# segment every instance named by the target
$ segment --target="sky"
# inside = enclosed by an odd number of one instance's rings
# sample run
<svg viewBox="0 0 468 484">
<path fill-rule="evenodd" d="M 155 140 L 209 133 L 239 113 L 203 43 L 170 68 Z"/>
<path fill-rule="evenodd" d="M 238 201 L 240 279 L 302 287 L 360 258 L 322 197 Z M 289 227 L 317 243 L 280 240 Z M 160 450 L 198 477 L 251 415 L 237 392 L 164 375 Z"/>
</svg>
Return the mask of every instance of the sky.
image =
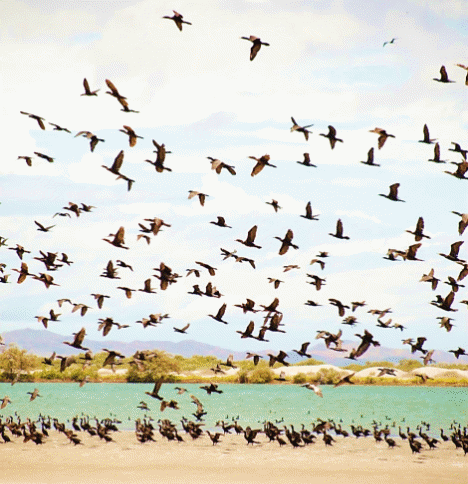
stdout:
<svg viewBox="0 0 468 484">
<path fill-rule="evenodd" d="M 48 323 L 51 331 L 68 336 L 85 326 L 88 338 L 101 339 L 97 320 L 108 317 L 130 328 L 112 330 L 107 338 L 123 340 L 195 340 L 235 350 L 291 349 L 315 338 L 318 330 L 343 331 L 343 339 L 356 341 L 366 328 L 384 346 L 402 349 L 402 338 L 427 337 L 426 349 L 449 350 L 467 346 L 467 290 L 461 286 L 449 313 L 430 304 L 438 293 L 444 298 L 450 291 L 447 276 L 457 278 L 462 266 L 439 255 L 449 253 L 451 244 L 467 237 L 458 235 L 459 217 L 451 212 L 468 213 L 467 182 L 449 175 L 463 158 L 449 149 L 455 141 L 465 148 L 468 122 L 466 72 L 455 64 L 467 64 L 466 5 L 461 1 L 410 1 L 374 2 L 352 1 L 157 1 L 7 1 L 2 2 L 1 38 L 3 75 L 0 80 L 2 144 L 0 198 L 0 235 L 8 239 L 0 251 L 9 283 L 1 284 L 0 334 L 15 329 L 43 327 L 34 316 L 47 316 L 50 308 L 61 314 L 60 321 Z M 236 306 L 252 298 L 259 310 L 278 297 L 285 333 L 267 333 L 268 343 L 240 338 L 239 334 L 253 319 L 257 333 L 266 312 L 244 313 Z M 22 284 L 15 283 L 21 262 L 12 248 L 19 244 L 32 252 L 23 257 L 32 273 L 48 272 L 37 258 L 42 252 L 65 252 L 74 263 L 50 273 L 58 286 L 47 287 L 30 277 Z M 410 231 L 423 216 L 427 235 L 416 255 L 423 261 L 385 260 L 388 248 L 405 250 L 416 241 Z M 346 303 L 365 300 L 366 306 L 345 314 L 357 317 L 356 327 L 344 326 L 329 297 Z M 170 224 L 148 243 L 138 238 L 140 222 L 155 216 Z M 164 292 L 153 276 L 162 261 L 182 276 Z M 121 172 L 135 181 L 131 189 L 101 166 L 110 166 L 121 149 L 125 151 Z M 168 147 L 165 165 L 173 171 L 158 173 L 146 160 L 155 160 L 153 140 Z M 392 311 L 382 319 L 402 324 L 406 330 L 376 328 L 377 318 L 367 311 L 388 308 Z M 443 164 L 430 163 L 435 145 L 421 143 L 424 123 L 440 145 Z M 71 202 L 96 206 L 92 212 L 69 217 L 54 216 Z M 112 81 L 136 113 L 121 112 L 118 100 L 107 94 L 106 78 Z M 134 269 L 119 268 L 119 281 L 100 277 L 109 261 L 123 260 Z M 157 328 L 144 328 L 135 322 L 152 313 L 170 314 Z M 92 307 L 84 317 L 55 302 L 63 297 Z M 124 226 L 127 251 L 101 240 Z M 223 296 L 216 298 L 188 294 L 197 283 L 203 291 L 210 280 Z M 298 248 L 279 256 L 280 241 L 291 228 Z M 253 158 L 266 154 L 273 165 L 252 178 Z M 221 248 L 255 260 L 256 268 L 221 257 Z M 157 293 L 134 292 L 129 300 L 118 286 L 140 289 L 149 277 Z M 209 156 L 235 167 L 236 175 L 211 170 Z M 162 19 L 176 9 L 190 23 L 180 32 L 172 20 Z M 88 130 L 103 139 L 91 154 L 88 140 L 75 134 Z M 262 249 L 240 245 L 254 224 L 258 227 L 256 242 Z M 250 34 L 267 43 L 250 62 Z M 301 132 L 291 132 L 291 116 L 302 126 L 312 124 L 308 142 Z M 433 268 L 440 281 L 436 290 L 419 280 Z M 226 302 L 226 326 L 207 317 Z M 332 124 L 341 140 L 333 150 L 324 136 Z M 142 137 L 133 148 L 122 130 L 125 124 Z M 378 150 L 376 126 L 394 135 Z M 399 183 L 399 203 L 383 197 L 393 183 Z M 310 263 L 321 250 L 329 252 L 324 269 Z M 348 240 L 333 239 L 337 220 L 341 218 Z M 454 318 L 452 332 L 439 328 L 439 315 Z M 203 207 L 196 197 L 188 200 L 189 189 L 209 194 Z M 326 284 L 317 292 L 307 273 L 325 278 Z M 46 130 L 41 130 L 37 122 L 19 111 L 36 114 L 46 119 Z M 434 82 L 443 64 L 452 83 Z M 319 221 L 301 218 L 309 201 Z M 84 77 L 98 96 L 82 97 Z M 110 295 L 99 310 L 92 293 Z M 224 216 L 231 229 L 209 224 L 219 216 Z M 372 146 L 377 167 L 363 165 Z M 212 278 L 196 261 L 218 268 Z M 309 153 L 314 167 L 299 165 L 304 153 Z M 36 151 L 55 157 L 53 164 L 34 155 Z M 200 278 L 185 275 L 190 268 L 201 268 Z M 47 122 L 59 124 L 72 132 L 56 131 Z M 54 228 L 40 233 L 34 221 Z M 275 199 L 282 208 L 276 213 L 268 203 Z M 173 331 L 190 322 L 186 335 Z M 17 156 L 32 156 L 32 168 Z M 467 245 L 461 245 L 460 259 L 467 258 Z M 299 269 L 283 272 L 287 264 L 299 265 Z M 275 289 L 268 277 L 284 281 Z M 304 305 L 307 300 L 317 301 L 319 308 Z"/>
</svg>

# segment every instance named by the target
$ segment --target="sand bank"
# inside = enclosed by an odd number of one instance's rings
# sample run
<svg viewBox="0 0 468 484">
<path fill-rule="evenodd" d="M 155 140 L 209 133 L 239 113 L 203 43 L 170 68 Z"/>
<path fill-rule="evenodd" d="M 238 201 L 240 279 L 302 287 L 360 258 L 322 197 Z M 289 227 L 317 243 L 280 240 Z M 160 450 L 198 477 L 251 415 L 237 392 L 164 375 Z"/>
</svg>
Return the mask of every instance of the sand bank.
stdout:
<svg viewBox="0 0 468 484">
<path fill-rule="evenodd" d="M 467 482 L 468 458 L 450 442 L 441 442 L 437 450 L 425 450 L 413 456 L 407 442 L 398 441 L 401 447 L 389 450 L 385 442 L 376 443 L 373 438 L 337 438 L 337 443 L 332 447 L 325 448 L 323 441 L 319 440 L 313 445 L 296 449 L 288 445 L 280 448 L 277 442 L 269 443 L 264 435 L 259 435 L 260 445 L 246 447 L 246 442 L 242 436 L 222 436 L 220 444 L 213 446 L 207 435 L 195 441 L 184 435 L 185 443 L 166 442 L 157 432 L 157 442 L 141 444 L 137 441 L 133 432 L 121 432 L 113 434 L 116 442 L 107 444 L 94 437 L 81 434 L 84 445 L 72 446 L 64 436 L 53 431 L 46 443 L 40 447 L 31 442 L 23 444 L 21 438 L 8 444 L 0 444 L 0 459 L 2 463 L 0 483 L 4 484 L 97 483 L 101 484 L 130 483 L 231 484 L 235 483 L 340 484 L 375 482 L 379 484 L 393 483 L 398 484 L 434 484 Z"/>
</svg>

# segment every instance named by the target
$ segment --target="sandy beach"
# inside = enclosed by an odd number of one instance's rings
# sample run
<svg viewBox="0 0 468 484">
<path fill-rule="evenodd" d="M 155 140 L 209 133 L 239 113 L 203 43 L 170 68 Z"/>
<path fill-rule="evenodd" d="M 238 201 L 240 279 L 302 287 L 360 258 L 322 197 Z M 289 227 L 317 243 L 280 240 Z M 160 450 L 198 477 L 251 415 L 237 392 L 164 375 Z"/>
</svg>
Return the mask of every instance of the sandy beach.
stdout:
<svg viewBox="0 0 468 484">
<path fill-rule="evenodd" d="M 184 443 L 167 442 L 156 432 L 156 442 L 139 444 L 133 432 L 120 432 L 113 435 L 115 442 L 106 444 L 97 438 L 81 434 L 83 445 L 73 446 L 65 436 L 53 432 L 44 445 L 36 446 L 33 442 L 22 443 L 22 439 L 14 439 L 12 443 L 0 445 L 0 457 L 2 464 L 0 483 L 63 484 L 93 482 L 101 484 L 114 483 L 232 483 L 340 483 L 375 482 L 379 484 L 391 483 L 400 484 L 417 482 L 421 484 L 459 483 L 466 482 L 468 467 L 468 458 L 450 442 L 441 442 L 437 450 L 424 450 L 419 454 L 412 455 L 408 443 L 397 439 L 401 447 L 390 450 L 385 442 L 376 443 L 373 438 L 338 438 L 335 446 L 326 448 L 320 436 L 315 445 L 295 449 L 289 445 L 281 447 L 275 442 L 269 443 L 264 435 L 257 437 L 261 444 L 247 447 L 243 436 L 227 435 L 221 437 L 221 442 L 214 447 L 206 434 L 194 442 L 184 435 Z"/>
</svg>

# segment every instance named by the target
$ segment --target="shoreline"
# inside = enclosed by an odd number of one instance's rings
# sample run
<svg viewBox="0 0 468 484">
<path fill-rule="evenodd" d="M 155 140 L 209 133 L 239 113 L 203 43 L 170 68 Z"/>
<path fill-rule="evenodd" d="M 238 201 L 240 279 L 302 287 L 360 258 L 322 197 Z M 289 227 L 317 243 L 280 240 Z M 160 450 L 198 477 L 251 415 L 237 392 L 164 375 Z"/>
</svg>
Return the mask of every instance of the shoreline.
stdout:
<svg viewBox="0 0 468 484">
<path fill-rule="evenodd" d="M 219 444 L 213 445 L 207 435 L 192 441 L 188 435 L 180 433 L 185 441 L 180 443 L 167 441 L 156 430 L 155 435 L 156 442 L 139 443 L 131 430 L 111 434 L 115 442 L 106 443 L 81 432 L 77 433 L 84 443 L 74 446 L 64 436 L 53 431 L 43 446 L 29 442 L 23 444 L 21 438 L 7 444 L 0 444 L 0 455 L 3 459 L 4 465 L 0 484 L 24 483 L 36 484 L 97 482 L 101 484 L 120 483 L 207 483 L 213 484 L 256 483 L 283 483 L 340 484 L 375 480 L 381 483 L 409 484 L 416 482 L 427 484 L 441 484 L 465 481 L 468 461 L 463 455 L 463 451 L 455 448 L 452 442 L 441 442 L 438 449 L 432 450 L 423 449 L 420 454 L 412 454 L 408 444 L 397 439 L 398 448 L 390 449 L 385 442 L 376 443 L 373 438 L 337 437 L 333 447 L 326 447 L 320 435 L 315 444 L 295 449 L 291 445 L 281 446 L 276 442 L 270 442 L 262 433 L 256 438 L 261 443 L 248 447 L 243 436 L 222 435 Z"/>
</svg>

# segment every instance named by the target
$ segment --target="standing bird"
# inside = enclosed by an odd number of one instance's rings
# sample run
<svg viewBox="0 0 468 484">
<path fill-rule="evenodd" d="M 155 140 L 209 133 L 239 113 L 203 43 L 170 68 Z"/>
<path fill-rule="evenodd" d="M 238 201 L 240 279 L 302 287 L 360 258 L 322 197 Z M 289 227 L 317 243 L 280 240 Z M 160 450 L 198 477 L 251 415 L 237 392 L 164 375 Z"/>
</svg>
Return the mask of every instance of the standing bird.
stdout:
<svg viewBox="0 0 468 484">
<path fill-rule="evenodd" d="M 241 39 L 251 41 L 252 43 L 251 49 L 250 52 L 250 61 L 253 61 L 260 49 L 262 45 L 269 46 L 270 44 L 261 41 L 261 39 L 255 36 L 252 35 L 248 37 L 241 37 Z"/>
<path fill-rule="evenodd" d="M 396 201 L 405 202 L 405 201 L 398 198 L 398 189 L 400 185 L 400 183 L 396 183 L 389 186 L 390 190 L 388 195 L 382 194 L 378 194 L 381 196 L 390 199 L 388 200 Z"/>
<path fill-rule="evenodd" d="M 100 89 L 93 91 L 90 90 L 89 84 L 86 78 L 84 78 L 83 83 L 83 84 L 85 91 L 81 96 L 97 96 L 97 93 Z"/>
<path fill-rule="evenodd" d="M 425 124 L 423 128 L 423 136 L 424 134 L 423 140 L 419 140 L 420 143 L 433 144 L 433 142 L 436 140 L 430 138 L 429 131 L 427 124 Z"/>
<path fill-rule="evenodd" d="M 329 125 L 328 127 L 329 131 L 327 134 L 321 134 L 319 135 L 328 138 L 330 143 L 331 149 L 334 149 L 335 145 L 337 141 L 342 142 L 343 142 L 343 140 L 338 138 L 336 138 L 336 130 L 333 126 Z"/>
<path fill-rule="evenodd" d="M 379 128 L 377 127 L 372 130 L 368 131 L 374 133 L 379 134 L 378 143 L 378 149 L 381 149 L 384 145 L 388 137 L 392 137 L 395 138 L 395 136 L 391 134 L 388 134 L 385 129 Z"/>
<path fill-rule="evenodd" d="M 183 24 L 192 25 L 190 22 L 183 20 L 183 15 L 173 10 L 174 15 L 172 17 L 168 16 L 161 17 L 164 19 L 169 19 L 174 21 L 180 32 L 181 30 L 182 32 Z"/>
<path fill-rule="evenodd" d="M 310 131 L 306 129 L 309 127 L 313 126 L 313 124 L 305 126 L 301 126 L 297 124 L 297 123 L 293 117 L 291 117 L 292 123 L 293 121 L 293 125 L 291 128 L 291 132 L 292 132 L 296 131 L 304 134 L 306 141 L 308 141 Z"/>
</svg>

